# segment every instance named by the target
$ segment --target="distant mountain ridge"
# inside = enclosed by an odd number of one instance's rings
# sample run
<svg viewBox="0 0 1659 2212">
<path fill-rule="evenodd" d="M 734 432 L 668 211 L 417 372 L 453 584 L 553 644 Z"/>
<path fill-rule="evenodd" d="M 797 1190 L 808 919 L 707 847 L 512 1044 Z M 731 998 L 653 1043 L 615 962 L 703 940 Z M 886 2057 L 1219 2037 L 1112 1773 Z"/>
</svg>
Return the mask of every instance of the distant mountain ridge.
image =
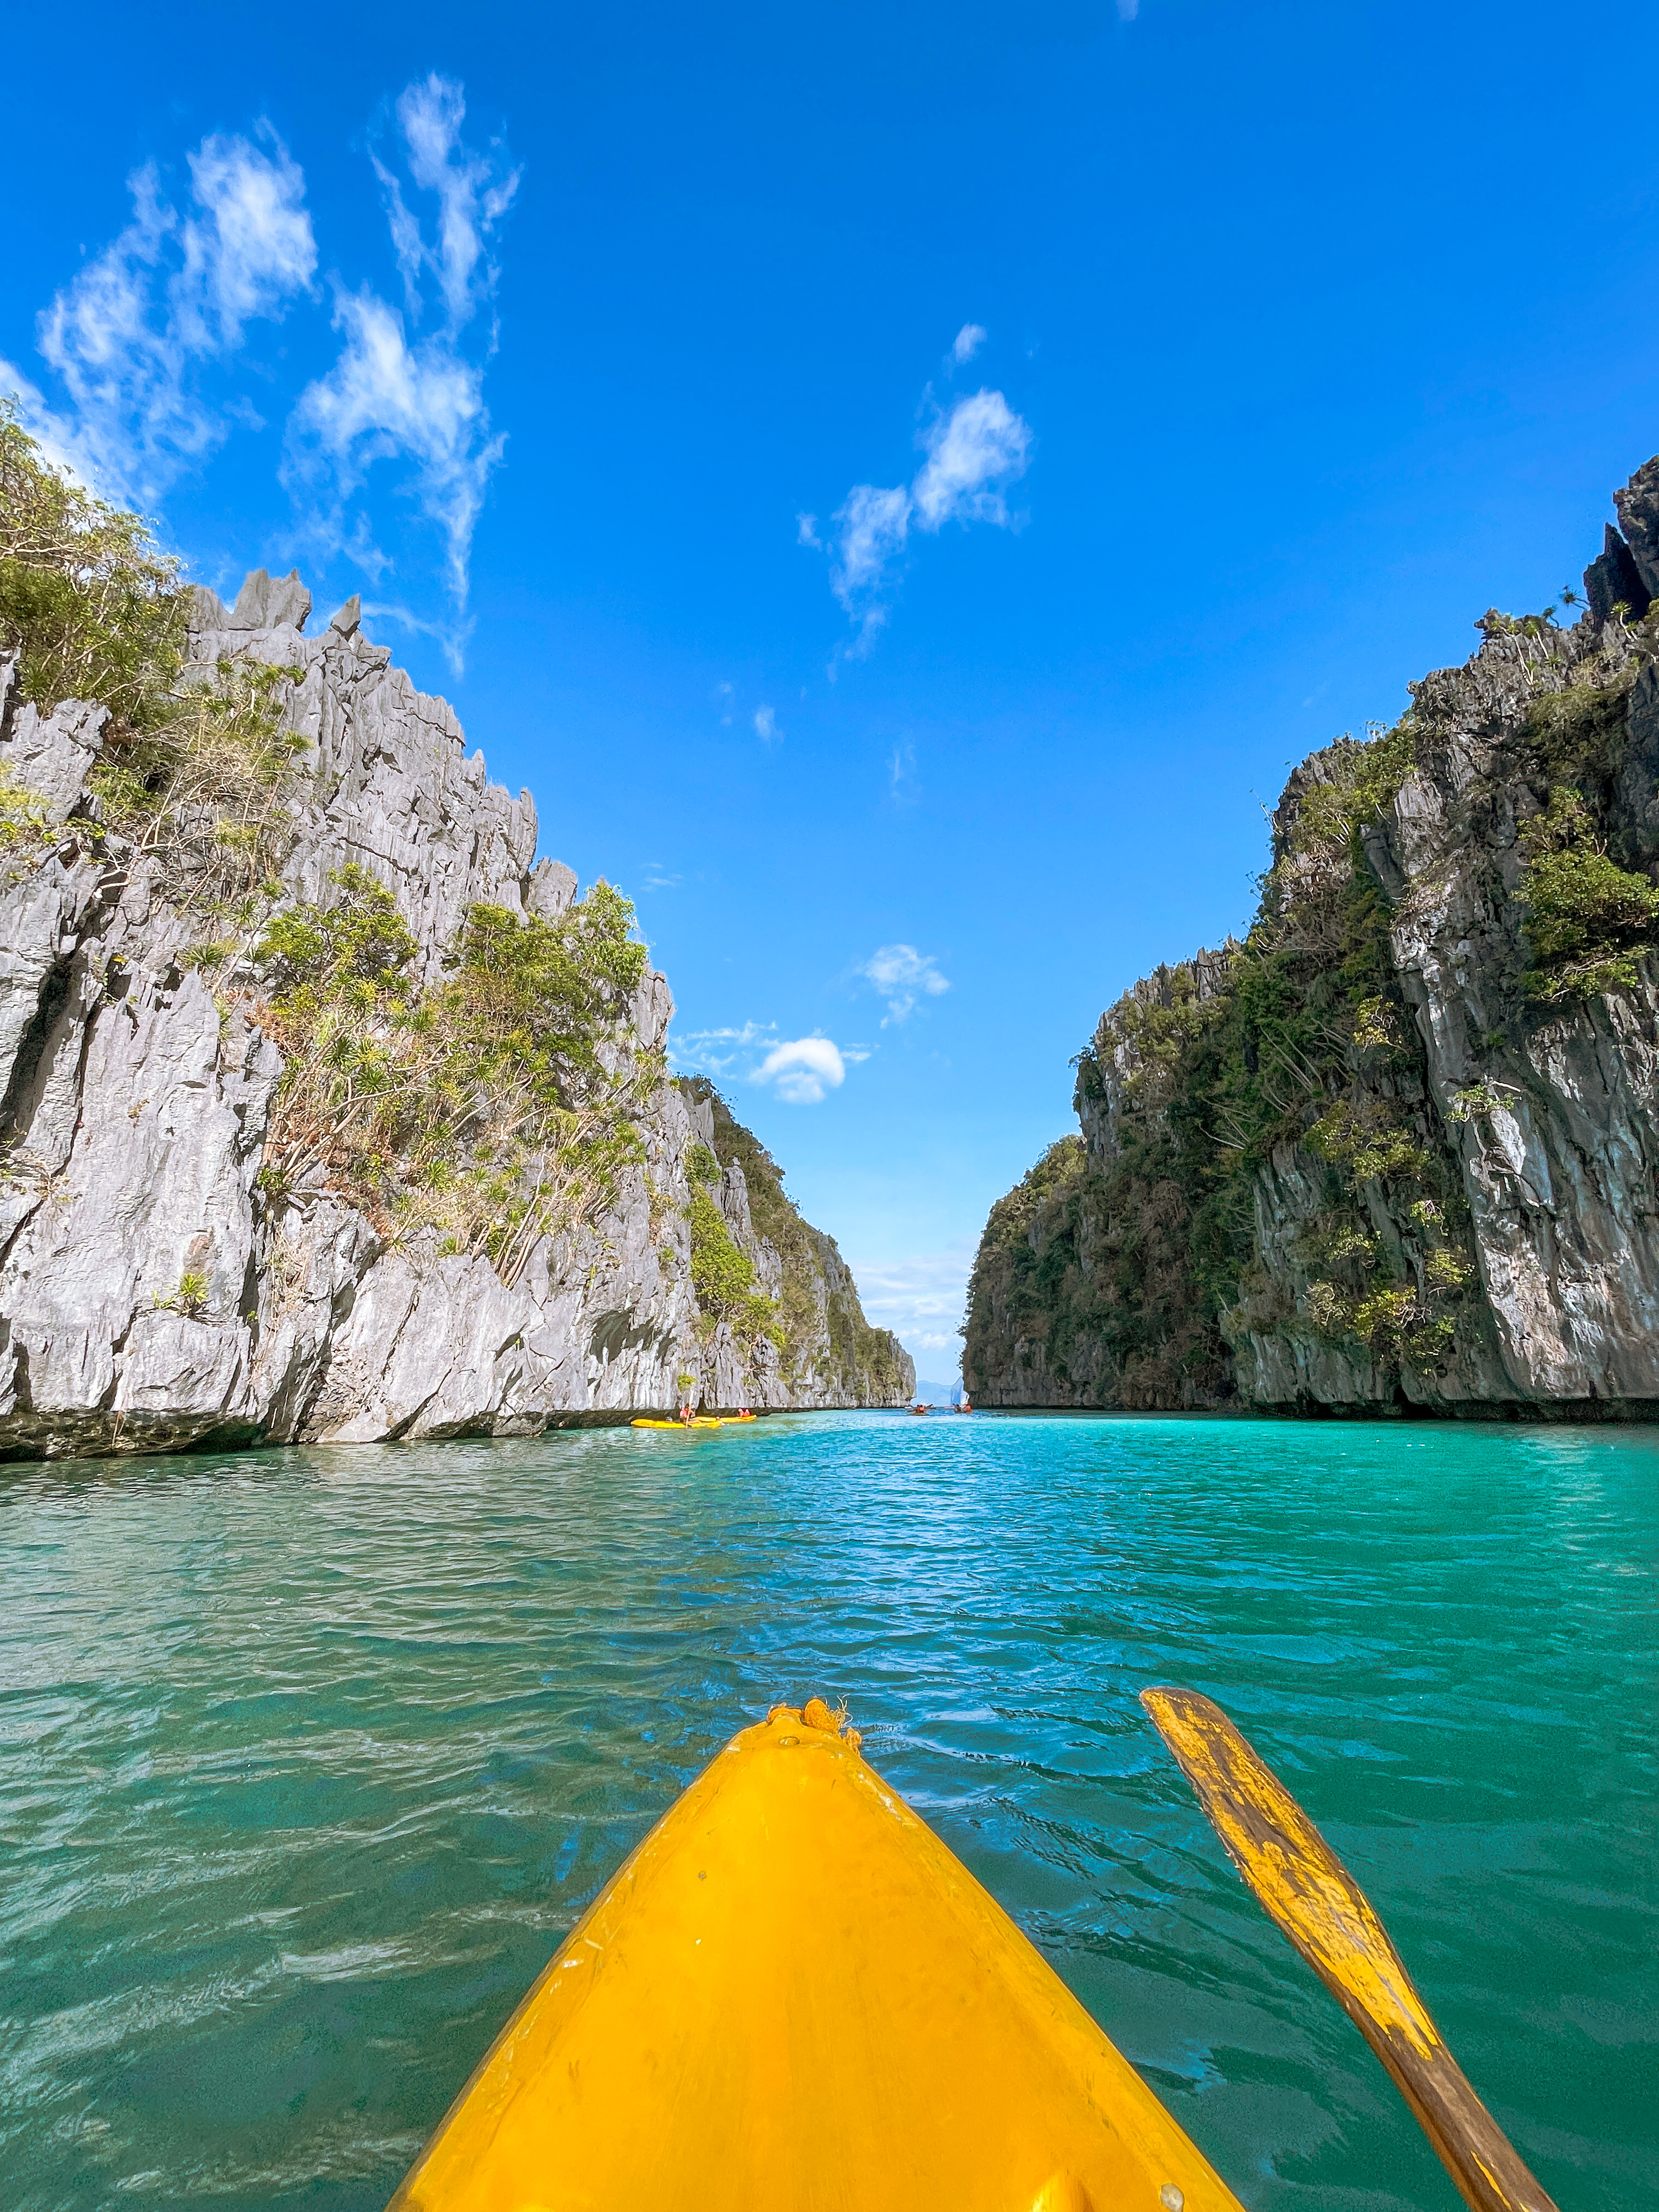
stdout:
<svg viewBox="0 0 1659 2212">
<path fill-rule="evenodd" d="M 919 1379 L 915 1383 L 912 1401 L 937 1406 L 953 1406 L 959 1402 L 962 1393 L 961 1381 L 945 1382 L 933 1382 Z"/>
</svg>

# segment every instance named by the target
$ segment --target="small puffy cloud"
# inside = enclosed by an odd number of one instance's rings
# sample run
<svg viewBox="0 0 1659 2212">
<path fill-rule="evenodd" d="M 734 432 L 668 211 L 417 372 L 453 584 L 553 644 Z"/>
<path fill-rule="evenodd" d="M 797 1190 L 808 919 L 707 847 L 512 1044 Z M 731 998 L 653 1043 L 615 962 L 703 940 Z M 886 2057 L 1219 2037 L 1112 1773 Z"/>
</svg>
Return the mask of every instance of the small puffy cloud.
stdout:
<svg viewBox="0 0 1659 2212">
<path fill-rule="evenodd" d="M 845 1079 L 846 1066 L 842 1052 L 831 1040 L 818 1036 L 777 1042 L 750 1079 L 759 1084 L 769 1084 L 779 1098 L 793 1104 L 821 1103 L 828 1089 L 838 1088 Z"/>
<path fill-rule="evenodd" d="M 957 334 L 951 349 L 951 359 L 959 365 L 968 362 L 986 342 L 988 332 L 984 327 L 972 322 L 963 325 Z"/>
<path fill-rule="evenodd" d="M 495 348 L 494 320 L 469 341 L 467 331 L 494 294 L 499 270 L 489 241 L 514 199 L 520 177 L 495 143 L 480 153 L 460 136 L 466 107 L 460 84 L 434 75 L 405 88 L 395 107 L 410 185 L 436 201 L 429 231 L 404 198 L 403 180 L 379 155 L 374 157 L 405 295 L 401 313 L 366 284 L 354 292 L 335 279 L 334 326 L 342 342 L 334 367 L 304 389 L 289 418 L 284 477 L 313 537 L 371 568 L 383 566 L 366 512 L 351 507 L 375 471 L 389 465 L 402 477 L 398 487 L 438 529 L 444 544 L 449 595 L 459 609 L 466 599 L 471 538 L 505 439 L 492 434 L 483 391 L 484 368 Z M 422 337 L 410 335 L 433 307 L 442 310 L 438 326 Z"/>
<path fill-rule="evenodd" d="M 767 1086 L 782 1102 L 797 1104 L 817 1103 L 844 1082 L 848 1068 L 870 1058 L 870 1047 L 860 1044 L 840 1045 L 822 1035 L 780 1041 L 776 1024 L 749 1021 L 743 1024 L 676 1034 L 670 1047 L 675 1067 Z"/>
<path fill-rule="evenodd" d="M 927 460 L 912 486 L 915 514 L 918 527 L 936 533 L 949 520 L 985 520 L 1002 526 L 1008 520 L 1001 488 L 1024 473 L 1031 440 L 1029 425 L 1009 409 L 1002 392 L 983 390 L 957 402 L 948 417 L 935 424 L 927 437 Z"/>
<path fill-rule="evenodd" d="M 831 591 L 860 630 L 852 654 L 866 652 L 887 619 L 887 608 L 913 529 L 934 535 L 949 522 L 1009 524 L 1005 489 L 1026 471 L 1032 442 L 1031 428 L 1009 407 L 1002 392 L 982 388 L 936 416 L 919 439 L 927 457 L 909 486 L 854 485 L 835 515 L 829 547 Z M 799 543 L 820 548 L 814 517 L 801 517 Z M 957 344 L 980 326 L 968 325 Z"/>
<path fill-rule="evenodd" d="M 881 1026 L 904 1022 L 922 998 L 941 995 L 951 988 L 949 981 L 939 971 L 933 956 L 922 954 L 911 944 L 896 943 L 881 946 L 857 971 L 889 1000 L 889 1012 Z"/>
<path fill-rule="evenodd" d="M 817 517 L 804 511 L 797 515 L 798 532 L 797 544 L 821 551 L 823 548 L 817 529 Z"/>
<path fill-rule="evenodd" d="M 301 172 L 269 125 L 260 125 L 255 143 L 241 136 L 211 133 L 189 157 L 193 194 L 183 214 L 165 194 L 159 169 L 148 163 L 128 179 L 133 219 L 54 296 L 37 321 L 38 351 L 57 374 L 70 404 L 66 418 L 25 404 L 25 416 L 108 498 L 149 503 L 225 440 L 232 416 L 251 410 L 218 404 L 204 385 L 203 371 L 239 350 L 251 319 L 279 319 L 294 297 L 309 289 L 318 259 Z"/>
<path fill-rule="evenodd" d="M 752 717 L 754 729 L 762 740 L 769 744 L 782 734 L 777 728 L 775 710 L 769 704 L 762 704 Z"/>
</svg>

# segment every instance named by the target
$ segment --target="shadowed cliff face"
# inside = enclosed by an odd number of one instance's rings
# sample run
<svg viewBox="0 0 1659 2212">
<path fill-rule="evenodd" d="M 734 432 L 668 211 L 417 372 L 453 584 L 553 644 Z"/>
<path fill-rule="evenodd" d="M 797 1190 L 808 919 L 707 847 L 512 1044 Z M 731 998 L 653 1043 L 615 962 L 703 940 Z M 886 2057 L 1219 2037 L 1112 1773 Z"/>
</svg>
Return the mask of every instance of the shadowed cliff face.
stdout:
<svg viewBox="0 0 1659 2212">
<path fill-rule="evenodd" d="M 852 1403 L 860 1376 L 819 1359 L 762 1374 L 706 1363 L 690 1274 L 687 1155 L 699 1135 L 662 1059 L 672 998 L 640 953 L 572 1048 L 549 1127 L 608 1131 L 609 1151 L 564 1211 L 538 1210 L 547 1150 L 501 1151 L 495 1174 L 453 1103 L 461 1168 L 482 1192 L 465 1231 L 435 1170 L 417 1194 L 407 1160 L 377 1161 L 369 1188 L 347 1125 L 403 1048 L 405 1075 L 419 1043 L 418 1009 L 456 973 L 470 917 L 486 910 L 504 945 L 539 923 L 550 960 L 584 913 L 570 870 L 535 858 L 535 806 L 492 785 L 445 702 L 423 696 L 362 633 L 354 601 L 313 635 L 304 587 L 257 572 L 229 611 L 210 592 L 193 594 L 189 664 L 222 687 L 252 671 L 287 765 L 247 787 L 242 816 L 191 843 L 206 806 L 175 787 L 166 838 L 150 834 L 132 744 L 102 708 L 24 703 L 14 661 L 0 662 L 0 1456 L 169 1449 L 198 1443 L 511 1434 L 676 1404 L 687 1370 L 711 1403 Z M 317 917 L 340 902 L 344 881 L 392 950 L 399 999 L 351 981 L 327 1004 L 280 991 L 257 940 L 271 916 Z M 205 945 L 192 853 L 247 858 L 246 895 L 211 908 L 235 943 Z M 313 1047 L 356 991 L 366 1008 L 352 1065 Z M 315 1059 L 310 1143 L 295 1138 L 297 1063 Z M 489 1226 L 491 1204 L 514 1234 Z"/>
<path fill-rule="evenodd" d="M 982 1403 L 1659 1413 L 1659 459 L 1616 496 L 1621 524 L 1585 577 L 1588 611 L 1574 626 L 1489 613 L 1472 661 L 1416 684 L 1407 715 L 1365 744 L 1342 738 L 1294 772 L 1273 818 L 1273 864 L 1249 938 L 1153 975 L 1108 1010 L 1077 1066 L 1080 1137 L 1057 1146 L 990 1215 L 971 1284 L 964 1377 Z"/>
</svg>

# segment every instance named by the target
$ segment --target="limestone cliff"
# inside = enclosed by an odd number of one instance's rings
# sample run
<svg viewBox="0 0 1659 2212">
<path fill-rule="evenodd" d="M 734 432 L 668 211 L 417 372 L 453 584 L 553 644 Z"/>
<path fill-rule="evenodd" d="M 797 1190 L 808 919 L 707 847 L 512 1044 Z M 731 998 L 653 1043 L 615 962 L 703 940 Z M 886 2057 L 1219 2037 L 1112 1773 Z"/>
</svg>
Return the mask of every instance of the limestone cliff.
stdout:
<svg viewBox="0 0 1659 2212">
<path fill-rule="evenodd" d="M 1079 1136 L 1062 1141 L 991 1214 L 971 1282 L 964 1376 L 981 1403 L 1659 1414 L 1659 459 L 1615 496 L 1621 525 L 1587 573 L 1583 617 L 1486 615 L 1474 658 L 1417 684 L 1401 723 L 1362 744 L 1342 738 L 1294 772 L 1273 818 L 1273 865 L 1247 939 L 1158 972 L 1109 1008 L 1076 1066 Z"/>
<path fill-rule="evenodd" d="M 692 1214 L 693 1280 L 701 1308 L 703 1388 L 711 1402 L 838 1406 L 908 1404 L 916 1386 L 914 1362 L 891 1333 L 872 1328 L 865 1319 L 854 1279 L 832 1237 L 806 1223 L 783 1189 L 782 1171 L 752 1133 L 736 1121 L 723 1097 L 706 1079 L 690 1077 L 678 1085 L 702 1150 L 690 1154 L 687 1168 L 695 1181 L 703 1170 L 720 1220 L 707 1222 L 710 1242 L 717 1246 L 721 1229 L 740 1259 L 736 1282 L 724 1295 L 703 1286 L 716 1274 L 720 1255 L 702 1251 L 698 1214 Z M 762 1302 L 751 1313 L 758 1326 L 743 1327 L 744 1267 Z"/>
<path fill-rule="evenodd" d="M 256 573 L 230 610 L 201 590 L 182 605 L 180 663 L 161 733 L 120 708 L 25 696 L 26 655 L 0 656 L 0 1456 L 161 1449 L 216 1443 L 523 1433 L 675 1404 L 687 1373 L 708 1403 L 848 1404 L 910 1382 L 825 1359 L 817 1337 L 755 1376 L 708 1330 L 692 1283 L 690 1156 L 708 1133 L 664 1067 L 672 996 L 627 933 L 628 908 L 602 886 L 581 902 L 569 869 L 540 861 L 534 804 L 492 785 L 446 703 L 423 696 L 363 634 L 355 601 L 313 632 L 303 586 Z"/>
</svg>

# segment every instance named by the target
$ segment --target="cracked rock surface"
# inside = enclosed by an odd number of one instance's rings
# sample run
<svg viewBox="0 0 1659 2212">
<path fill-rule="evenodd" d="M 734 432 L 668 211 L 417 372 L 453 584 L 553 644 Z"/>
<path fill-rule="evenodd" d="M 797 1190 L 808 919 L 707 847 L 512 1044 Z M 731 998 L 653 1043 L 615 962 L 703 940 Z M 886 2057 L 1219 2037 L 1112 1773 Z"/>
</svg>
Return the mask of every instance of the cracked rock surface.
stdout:
<svg viewBox="0 0 1659 2212">
<path fill-rule="evenodd" d="M 319 1184 L 268 1202 L 258 1182 L 283 1056 L 239 1003 L 224 1009 L 184 956 L 192 933 L 153 860 L 102 830 L 87 780 L 100 753 L 104 712 L 70 701 L 47 714 L 16 700 L 12 665 L 0 660 L 0 763 L 37 803 L 45 827 L 38 848 L 0 855 L 0 1456 L 44 1456 L 310 1439 L 342 1442 L 526 1432 L 673 1406 L 679 1372 L 693 1372 L 708 1404 L 843 1403 L 807 1358 L 788 1381 L 699 1341 L 690 1274 L 684 1158 L 695 1130 L 680 1091 L 663 1082 L 644 1115 L 644 1162 L 624 1170 L 607 1212 L 576 1234 L 542 1239 L 511 1287 L 483 1260 L 444 1255 L 432 1235 L 394 1248 L 347 1194 Z M 574 873 L 537 852 L 535 804 L 492 784 L 447 702 L 423 696 L 363 634 L 355 600 L 309 635 L 310 597 L 299 580 L 254 573 L 229 611 L 211 592 L 195 592 L 191 651 L 198 662 L 246 657 L 295 672 L 285 714 L 309 764 L 282 884 L 289 902 L 321 901 L 336 871 L 355 862 L 390 889 L 416 944 L 422 979 L 435 979 L 474 902 L 554 919 L 575 896 Z M 666 980 L 647 969 L 631 1009 L 641 1047 L 660 1047 L 673 1010 Z"/>
<path fill-rule="evenodd" d="M 1232 1405 L 1279 1410 L 1416 1408 L 1441 1413 L 1547 1411 L 1586 1418 L 1659 1416 L 1659 949 L 1651 933 L 1631 942 L 1624 979 L 1577 993 L 1534 989 L 1524 871 L 1548 807 L 1591 789 L 1595 830 L 1573 856 L 1603 855 L 1627 876 L 1659 884 L 1659 465 L 1656 458 L 1614 496 L 1620 523 L 1584 576 L 1587 612 L 1570 627 L 1488 614 L 1475 655 L 1411 687 L 1412 766 L 1356 832 L 1384 908 L 1388 983 L 1415 1036 L 1410 1054 L 1352 1056 L 1350 1096 L 1443 1170 L 1469 1266 L 1432 1358 L 1330 1317 L 1332 1257 L 1317 1234 L 1333 1218 L 1333 1173 L 1317 1143 L 1278 1141 L 1254 1169 L 1241 1210 L 1249 1255 L 1217 1323 L 1167 1282 L 1170 1364 L 1139 1400 L 1127 1395 L 1109 1334 L 1085 1318 L 1109 1275 L 1110 1175 L 1127 1154 L 1121 1123 L 1158 1063 L 1115 1012 L 1157 1015 L 1224 991 L 1235 946 L 1156 971 L 1103 1018 L 1076 1093 L 1082 1139 L 1041 1192 L 1032 1179 L 1002 1203 L 1025 1290 L 1015 1303 L 981 1245 L 980 1319 L 969 1330 L 970 1379 L 991 1404 Z M 1352 1210 L 1376 1256 L 1376 1280 L 1424 1301 L 1429 1239 L 1419 1182 L 1384 1170 L 1359 1181 Z M 1296 836 L 1300 811 L 1352 760 L 1352 741 L 1342 740 L 1295 769 L 1273 818 L 1276 894 L 1293 913 L 1298 869 L 1318 866 Z M 1159 1224 L 1156 1193 L 1142 1200 L 1141 1233 L 1153 1242 Z M 1056 1358 L 1056 1321 L 1085 1312 Z M 1168 1377 L 1185 1357 L 1185 1398 Z M 1184 1255 L 1178 1222 L 1168 1249 Z"/>
</svg>

